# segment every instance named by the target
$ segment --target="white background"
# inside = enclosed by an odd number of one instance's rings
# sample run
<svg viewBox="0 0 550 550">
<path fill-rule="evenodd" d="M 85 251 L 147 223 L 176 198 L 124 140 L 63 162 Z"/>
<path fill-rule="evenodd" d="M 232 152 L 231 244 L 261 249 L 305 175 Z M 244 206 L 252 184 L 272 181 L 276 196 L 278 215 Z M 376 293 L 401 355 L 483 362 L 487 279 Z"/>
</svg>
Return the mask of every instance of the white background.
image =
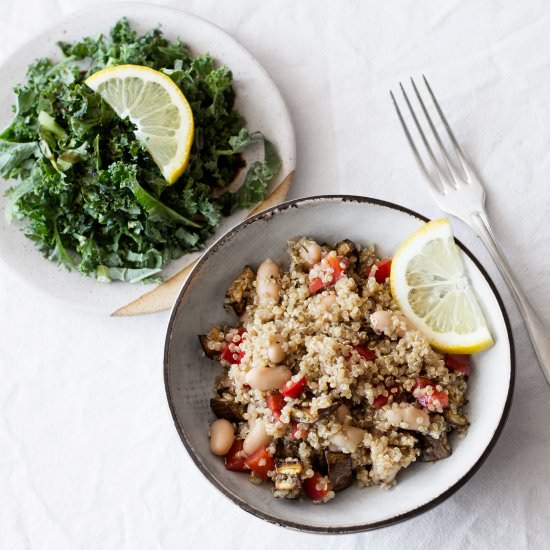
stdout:
<svg viewBox="0 0 550 550">
<path fill-rule="evenodd" d="M 539 370 L 518 314 L 481 245 L 462 224 L 455 222 L 456 233 L 477 253 L 497 282 L 511 316 L 517 352 L 517 382 L 511 414 L 499 442 L 481 470 L 458 493 L 432 511 L 400 525 L 361 535 L 324 537 L 287 531 L 249 516 L 216 492 L 195 468 L 179 441 L 166 404 L 162 375 L 162 353 L 168 313 L 127 320 L 85 315 L 51 303 L 23 286 L 0 266 L 0 549 L 79 549 L 279 549 L 426 548 L 431 549 L 542 548 L 550 539 L 550 390 Z M 387 90 L 409 76 L 427 73 L 461 141 L 482 172 L 489 191 L 488 207 L 497 232 L 526 291 L 550 328 L 550 224 L 550 3 L 543 1 L 329 1 L 181 0 L 164 3 L 210 19 L 238 38 L 266 67 L 287 100 L 296 127 L 298 146 L 298 170 L 291 196 L 342 192 L 360 194 L 396 201 L 432 217 L 441 215 L 427 194 L 392 111 Z M 71 12 L 97 3 L 90 0 L 0 0 L 0 57 L 4 57 L 42 28 Z"/>
</svg>

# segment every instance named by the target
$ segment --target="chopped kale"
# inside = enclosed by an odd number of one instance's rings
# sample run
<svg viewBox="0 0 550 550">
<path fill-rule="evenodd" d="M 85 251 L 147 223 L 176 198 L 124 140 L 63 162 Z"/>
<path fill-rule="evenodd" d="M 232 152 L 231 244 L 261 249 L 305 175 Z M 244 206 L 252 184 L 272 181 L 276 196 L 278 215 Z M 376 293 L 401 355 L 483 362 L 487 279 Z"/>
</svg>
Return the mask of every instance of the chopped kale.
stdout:
<svg viewBox="0 0 550 550">
<path fill-rule="evenodd" d="M 6 192 L 9 198 L 5 219 L 19 219 L 23 224 L 23 230 L 46 258 L 105 282 L 110 280 L 141 281 L 158 280 L 158 274 L 166 263 L 188 252 L 200 249 L 219 224 L 221 218 L 241 208 L 250 208 L 266 196 L 269 183 L 280 170 L 280 160 L 273 145 L 260 134 L 247 132 L 243 118 L 234 107 L 235 94 L 231 71 L 225 66 L 218 67 L 209 53 L 193 57 L 185 44 L 178 40 L 169 42 L 157 28 L 140 37 L 124 18 L 116 23 L 109 36 L 87 37 L 78 43 L 59 43 L 65 58 L 59 63 L 40 58 L 28 68 L 26 82 L 17 87 L 13 121 L 0 135 L 0 175 L 18 182 Z M 103 68 L 127 63 L 147 66 L 165 72 L 184 93 L 192 108 L 195 124 L 195 134 L 187 169 L 175 184 L 168 186 L 149 154 L 135 136 L 132 122 L 120 119 L 108 105 L 83 82 L 87 77 Z M 250 165 L 241 187 L 235 193 L 226 190 L 245 164 L 241 153 L 254 142 L 263 142 L 265 158 Z"/>
</svg>

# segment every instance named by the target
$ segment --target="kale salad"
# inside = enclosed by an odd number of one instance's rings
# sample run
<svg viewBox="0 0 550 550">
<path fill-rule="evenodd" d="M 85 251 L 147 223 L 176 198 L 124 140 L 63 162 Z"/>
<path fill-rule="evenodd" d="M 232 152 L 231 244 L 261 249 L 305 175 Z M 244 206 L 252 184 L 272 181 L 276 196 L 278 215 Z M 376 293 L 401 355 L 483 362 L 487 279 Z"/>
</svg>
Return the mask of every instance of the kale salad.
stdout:
<svg viewBox="0 0 550 550">
<path fill-rule="evenodd" d="M 88 37 L 76 43 L 58 43 L 64 57 L 59 63 L 46 58 L 37 60 L 28 68 L 26 82 L 15 88 L 16 100 L 13 122 L 0 134 L 0 175 L 17 183 L 7 191 L 6 219 L 19 221 L 25 234 L 48 259 L 102 281 L 156 281 L 163 266 L 171 260 L 202 247 L 224 217 L 239 209 L 252 207 L 266 196 L 269 184 L 279 171 L 281 163 L 275 147 L 258 132 L 249 132 L 242 117 L 234 107 L 235 95 L 230 68 L 216 64 L 208 52 L 195 57 L 181 40 L 169 41 L 158 28 L 139 36 L 125 18 L 116 23 L 108 36 Z M 145 147 L 136 137 L 133 122 L 118 116 L 108 104 L 85 84 L 86 78 L 102 69 L 125 64 L 140 65 L 161 71 L 172 79 L 190 104 L 194 119 L 194 134 L 187 168 L 174 184 L 168 185 Z M 237 190 L 227 189 L 246 165 L 241 153 L 253 144 L 264 149 L 264 160 L 250 163 L 242 184 Z"/>
</svg>

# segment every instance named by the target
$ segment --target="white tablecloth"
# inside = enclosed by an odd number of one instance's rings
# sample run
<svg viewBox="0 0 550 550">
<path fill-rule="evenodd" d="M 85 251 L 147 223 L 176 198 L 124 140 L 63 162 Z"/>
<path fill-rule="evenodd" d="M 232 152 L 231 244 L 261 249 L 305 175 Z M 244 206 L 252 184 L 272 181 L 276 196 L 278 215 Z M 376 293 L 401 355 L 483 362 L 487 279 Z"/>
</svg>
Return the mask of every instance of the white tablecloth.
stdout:
<svg viewBox="0 0 550 550">
<path fill-rule="evenodd" d="M 438 549 L 541 548 L 550 541 L 550 390 L 539 370 L 518 313 L 487 254 L 465 226 L 455 222 L 456 233 L 478 254 L 495 278 L 511 316 L 517 352 L 517 382 L 511 414 L 497 446 L 479 472 L 458 493 L 433 510 L 405 523 L 371 533 L 338 537 L 301 534 L 269 525 L 239 510 L 208 484 L 189 459 L 173 426 L 163 391 L 162 353 L 168 313 L 127 320 L 85 315 L 45 301 L 0 267 L 0 547 L 7 550 L 174 549 L 190 548 L 271 549 L 434 548 Z M 392 110 L 387 90 L 409 76 L 427 73 L 460 138 L 487 181 L 491 219 L 524 288 L 550 328 L 550 257 L 548 253 L 550 182 L 550 4 L 544 0 L 345 2 L 325 1 L 175 0 L 165 3 L 205 17 L 229 31 L 258 57 L 277 83 L 289 104 L 297 134 L 299 167 L 291 197 L 341 191 L 397 201 L 430 216 L 440 215 L 423 185 Z M 0 56 L 5 56 L 39 30 L 65 14 L 96 3 L 92 0 L 2 0 L 0 7 Z"/>
</svg>

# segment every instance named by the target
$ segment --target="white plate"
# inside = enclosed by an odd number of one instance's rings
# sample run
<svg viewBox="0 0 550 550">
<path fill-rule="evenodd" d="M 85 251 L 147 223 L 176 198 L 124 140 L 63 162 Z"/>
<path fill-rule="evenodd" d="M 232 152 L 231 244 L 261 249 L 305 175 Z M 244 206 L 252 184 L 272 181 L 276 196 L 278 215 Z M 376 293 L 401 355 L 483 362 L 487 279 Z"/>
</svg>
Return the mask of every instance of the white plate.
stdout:
<svg viewBox="0 0 550 550">
<path fill-rule="evenodd" d="M 189 45 L 194 54 L 210 52 L 219 63 L 228 65 L 232 71 L 237 95 L 236 106 L 246 119 L 249 130 L 259 130 L 276 145 L 282 160 L 282 167 L 278 180 L 271 185 L 273 189 L 295 166 L 295 137 L 289 114 L 282 97 L 270 77 L 253 56 L 233 38 L 212 23 L 179 10 L 138 3 L 118 3 L 107 7 L 79 12 L 68 16 L 59 23 L 30 41 L 6 60 L 0 68 L 0 127 L 6 127 L 12 117 L 11 106 L 14 102 L 13 87 L 24 80 L 27 66 L 38 57 L 62 58 L 56 41 L 71 41 L 108 32 L 119 18 L 127 16 L 132 26 L 139 32 L 145 32 L 160 25 L 164 34 L 170 39 L 180 38 Z M 74 272 L 70 273 L 43 258 L 28 239 L 24 237 L 16 224 L 9 225 L 4 221 L 5 191 L 10 184 L 0 179 L 0 257 L 22 280 L 31 284 L 49 296 L 80 309 L 108 314 L 151 289 L 150 285 L 122 283 L 103 284 Z M 196 253 L 187 255 L 169 264 L 163 272 L 163 276 L 171 276 L 201 254 Z M 241 211 L 223 220 L 217 232 L 218 236 L 245 218 L 246 212 Z"/>
<path fill-rule="evenodd" d="M 332 242 L 346 238 L 365 244 L 376 243 L 380 256 L 391 256 L 402 241 L 427 220 L 415 213 L 393 204 L 360 197 L 333 196 L 291 201 L 245 222 L 224 236 L 207 251 L 190 275 L 175 304 L 168 330 L 165 348 L 165 381 L 167 394 L 176 427 L 185 446 L 199 468 L 215 487 L 248 512 L 274 523 L 306 531 L 341 533 L 361 531 L 388 525 L 423 512 L 448 497 L 470 478 L 490 452 L 504 424 L 511 401 L 515 368 L 512 336 L 506 312 L 495 286 L 474 256 L 463 247 L 466 269 L 486 315 L 495 340 L 493 348 L 475 356 L 467 397 L 471 425 L 464 439 L 452 438 L 453 452 L 449 458 L 433 463 L 417 463 L 402 472 L 395 487 L 386 491 L 376 487 L 367 488 L 349 487 L 326 505 L 315 505 L 305 500 L 293 501 L 274 499 L 268 486 L 253 486 L 245 476 L 225 470 L 222 461 L 210 453 L 207 432 L 213 416 L 208 407 L 215 379 L 221 368 L 201 354 L 197 335 L 206 333 L 214 324 L 235 323 L 235 317 L 223 309 L 224 291 L 245 264 L 257 265 L 268 256 L 287 265 L 286 240 L 301 235 L 308 235 L 322 242 Z"/>
</svg>

